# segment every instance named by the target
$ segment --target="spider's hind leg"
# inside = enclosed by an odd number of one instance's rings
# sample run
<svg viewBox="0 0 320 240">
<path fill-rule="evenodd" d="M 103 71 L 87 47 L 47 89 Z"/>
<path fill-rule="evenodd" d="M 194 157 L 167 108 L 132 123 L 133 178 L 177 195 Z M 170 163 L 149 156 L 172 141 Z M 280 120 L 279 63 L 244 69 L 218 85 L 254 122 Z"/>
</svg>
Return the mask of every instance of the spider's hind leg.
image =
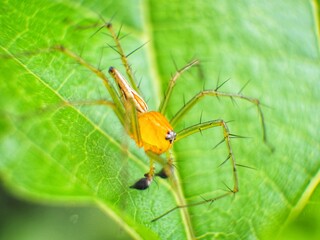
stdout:
<svg viewBox="0 0 320 240">
<path fill-rule="evenodd" d="M 231 134 L 228 129 L 227 124 L 224 120 L 220 119 L 216 119 L 218 120 L 213 120 L 193 125 L 184 129 L 177 133 L 176 142 L 192 134 L 200 132 L 204 130 L 216 127 L 221 127 L 223 131 L 223 141 L 227 144 L 228 155 L 225 161 L 230 160 L 231 164 L 233 180 L 233 189 L 228 188 L 228 191 L 225 193 L 212 198 L 206 199 L 192 203 L 189 203 L 178 205 L 159 216 L 153 219 L 152 222 L 156 221 L 177 209 L 182 209 L 190 207 L 204 204 L 213 202 L 217 200 L 238 192 L 239 190 L 238 177 L 236 167 L 236 163 L 234 155 L 232 150 L 231 143 L 231 138 L 235 137 L 236 135 Z"/>
<path fill-rule="evenodd" d="M 238 178 L 236 168 L 236 163 L 234 155 L 232 150 L 231 143 L 231 138 L 238 137 L 235 135 L 230 133 L 227 124 L 224 120 L 220 119 L 215 119 L 217 120 L 212 120 L 205 122 L 193 125 L 193 126 L 186 128 L 177 133 L 177 136 L 176 141 L 178 141 L 186 137 L 195 133 L 199 132 L 212 128 L 217 127 L 221 127 L 223 131 L 223 139 L 220 143 L 225 142 L 227 147 L 228 153 L 228 155 L 225 161 L 229 160 L 231 161 L 234 185 L 232 191 L 230 192 L 234 193 L 238 192 L 239 188 L 238 183 Z"/>
<path fill-rule="evenodd" d="M 174 174 L 174 167 L 175 167 L 173 163 L 173 157 L 171 151 L 167 152 L 167 160 L 166 164 L 164 164 L 161 170 L 155 174 L 157 176 L 161 178 L 166 179 L 170 177 Z"/>
<path fill-rule="evenodd" d="M 155 169 L 154 164 L 152 159 L 150 159 L 150 169 L 148 173 L 144 174 L 144 177 L 135 182 L 130 188 L 136 189 L 139 190 L 144 190 L 148 188 L 152 182 L 155 174 Z"/>
</svg>

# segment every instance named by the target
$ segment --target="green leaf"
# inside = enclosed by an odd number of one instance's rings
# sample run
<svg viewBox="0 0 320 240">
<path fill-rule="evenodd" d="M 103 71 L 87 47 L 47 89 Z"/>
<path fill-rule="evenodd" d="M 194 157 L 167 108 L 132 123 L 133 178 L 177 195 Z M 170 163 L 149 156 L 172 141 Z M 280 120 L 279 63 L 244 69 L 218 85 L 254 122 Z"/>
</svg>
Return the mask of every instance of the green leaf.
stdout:
<svg viewBox="0 0 320 240">
<path fill-rule="evenodd" d="M 320 122 L 319 105 L 320 100 L 319 21 L 316 1 L 311 4 L 305 1 L 231 1 L 89 1 L 64 3 L 44 1 L 25 2 L 12 0 L 1 4 L 0 26 L 3 30 L 0 37 L 1 64 L 0 85 L 1 92 L 0 175 L 7 188 L 20 197 L 41 203 L 94 203 L 113 218 L 135 238 L 185 239 L 193 237 L 209 239 L 267 239 L 278 235 L 302 210 L 319 183 L 320 175 L 320 148 L 317 130 Z M 110 18 L 117 30 L 122 24 L 121 35 L 130 34 L 120 41 L 127 54 L 148 41 L 147 45 L 128 58 L 150 109 L 157 109 L 171 75 L 176 71 L 175 66 L 181 67 L 193 58 L 199 58 L 202 64 L 181 76 L 173 92 L 166 115 L 169 119 L 193 96 L 204 88 L 211 89 L 216 87 L 219 78 L 221 82 L 231 79 L 219 90 L 236 93 L 250 80 L 243 92 L 246 96 L 256 97 L 263 103 L 268 139 L 274 147 L 273 153 L 262 140 L 262 132 L 255 106 L 237 99 L 234 104 L 230 99 L 207 97 L 194 107 L 177 126 L 176 131 L 197 123 L 213 119 L 225 119 L 231 132 L 248 138 L 231 140 L 237 163 L 254 169 L 238 167 L 240 191 L 233 197 L 227 197 L 213 203 L 189 208 L 185 211 L 175 211 L 154 223 L 149 221 L 184 201 L 191 203 L 216 196 L 233 187 L 231 166 L 228 162 L 220 166 L 227 156 L 224 144 L 212 149 L 223 137 L 220 129 L 214 128 L 181 140 L 174 145 L 176 171 L 183 196 L 181 200 L 168 181 L 158 179 L 147 191 L 136 191 L 128 188 L 148 170 L 148 160 L 142 149 L 138 149 L 125 132 L 112 110 L 104 106 L 78 106 L 58 107 L 64 101 L 76 102 L 110 98 L 101 81 L 92 73 L 61 53 L 46 50 L 59 43 L 80 55 L 87 61 L 105 71 L 110 65 L 122 69 L 119 57 L 107 44 L 113 44 L 112 39 L 101 31 L 94 34 L 101 25 L 100 14 L 107 22 Z"/>
</svg>

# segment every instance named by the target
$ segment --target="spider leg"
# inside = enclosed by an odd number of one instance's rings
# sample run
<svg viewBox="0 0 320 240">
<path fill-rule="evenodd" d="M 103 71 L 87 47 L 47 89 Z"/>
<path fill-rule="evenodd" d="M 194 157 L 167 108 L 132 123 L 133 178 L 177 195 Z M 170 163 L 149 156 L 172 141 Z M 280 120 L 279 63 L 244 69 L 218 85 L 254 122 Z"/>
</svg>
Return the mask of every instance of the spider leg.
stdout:
<svg viewBox="0 0 320 240">
<path fill-rule="evenodd" d="M 197 94 L 186 103 L 176 114 L 171 120 L 170 123 L 172 124 L 173 128 L 191 108 L 198 102 L 206 96 L 221 97 L 227 97 L 232 99 L 236 98 L 238 99 L 242 99 L 248 101 L 256 106 L 257 108 L 260 119 L 262 130 L 263 137 L 263 141 L 267 144 L 268 144 L 265 125 L 264 116 L 261 108 L 261 104 L 259 100 L 255 98 L 248 97 L 241 94 L 227 93 L 223 92 L 219 92 L 215 90 L 205 90 L 203 91 L 202 91 Z"/>
<path fill-rule="evenodd" d="M 132 53 L 130 53 L 127 55 L 125 54 L 123 49 L 120 43 L 120 29 L 118 33 L 117 34 L 114 30 L 111 22 L 107 22 L 106 24 L 105 22 L 105 27 L 109 30 L 110 34 L 114 41 L 116 45 L 115 47 L 109 46 L 112 48 L 120 55 L 123 66 L 124 65 L 126 72 L 127 75 L 129 79 L 129 81 L 133 89 L 138 92 L 138 88 L 134 80 L 134 79 L 131 68 L 128 62 L 127 57 Z"/>
<path fill-rule="evenodd" d="M 101 79 L 103 83 L 110 95 L 113 101 L 103 100 L 84 101 L 72 102 L 64 102 L 58 105 L 58 107 L 62 107 L 74 105 L 104 105 L 112 108 L 121 123 L 128 130 L 128 133 L 134 135 L 135 139 L 140 139 L 139 128 L 137 118 L 137 110 L 141 112 L 147 110 L 147 106 L 143 99 L 133 89 L 133 96 L 128 99 L 119 98 L 119 94 L 113 86 L 107 76 L 99 69 L 95 67 L 89 63 L 80 56 L 73 52 L 67 48 L 61 45 L 59 45 L 40 51 L 45 52 L 55 51 L 60 52 L 76 61 L 79 64 L 83 66 L 95 74 Z M 115 35 L 111 23 L 109 23 L 102 27 L 107 27 L 112 34 L 112 36 L 116 42 L 120 52 L 123 63 L 129 71 L 129 65 L 121 47 L 118 39 L 119 35 Z M 124 93 L 123 92 L 119 84 L 118 78 L 114 78 L 114 74 L 110 74 L 118 85 L 120 89 L 120 94 Z M 28 52 L 25 54 L 30 55 L 36 54 L 39 52 Z M 128 128 L 126 127 L 129 122 L 132 125 Z M 116 70 L 111 67 L 108 72 L 111 73 L 111 69 Z M 128 72 L 132 79 L 133 80 L 131 72 Z M 139 109 L 138 104 L 142 105 Z M 123 80 L 124 78 L 118 73 Z M 132 114 L 125 114 L 129 112 Z M 127 82 L 124 80 L 125 84 Z"/>
<path fill-rule="evenodd" d="M 199 60 L 196 59 L 191 61 L 183 67 L 177 70 L 177 71 L 174 75 L 170 80 L 167 87 L 164 97 L 161 102 L 158 111 L 162 114 L 164 114 L 166 110 L 169 101 L 174 87 L 176 83 L 176 82 L 182 74 L 194 66 L 199 64 Z M 173 158 L 171 153 L 167 153 L 167 163 L 161 163 L 163 167 L 156 175 L 162 178 L 167 178 L 173 175 L 174 168 L 173 167 Z"/>
<path fill-rule="evenodd" d="M 153 223 L 158 220 L 177 209 L 187 208 L 190 207 L 200 205 L 207 203 L 211 203 L 217 200 L 225 197 L 229 195 L 237 193 L 239 190 L 238 177 L 236 167 L 236 163 L 234 155 L 232 149 L 230 141 L 233 135 L 229 131 L 226 122 L 220 119 L 216 119 L 218 120 L 213 120 L 197 124 L 184 129 L 177 133 L 176 142 L 186 137 L 195 133 L 200 132 L 204 130 L 216 127 L 221 127 L 223 131 L 224 139 L 226 143 L 228 151 L 228 159 L 230 159 L 232 168 L 233 178 L 233 189 L 231 189 L 227 192 L 219 196 L 188 204 L 178 205 L 152 220 Z"/>
<path fill-rule="evenodd" d="M 116 108 L 114 103 L 110 101 L 102 99 L 100 99 L 98 100 L 79 101 L 71 101 L 73 102 L 66 101 L 61 104 L 60 107 L 71 106 L 86 106 L 99 105 L 103 105 L 112 108 L 114 110 Z"/>
<path fill-rule="evenodd" d="M 150 159 L 150 167 L 149 171 L 145 174 L 144 173 L 144 177 L 140 179 L 131 186 L 129 187 L 139 190 L 144 190 L 148 188 L 153 180 L 155 173 L 154 161 L 151 157 Z"/>
<path fill-rule="evenodd" d="M 178 141 L 192 134 L 203 131 L 204 130 L 216 127 L 221 127 L 223 131 L 223 136 L 227 146 L 228 154 L 228 159 L 230 159 L 232 167 L 233 177 L 234 186 L 232 191 L 230 192 L 234 193 L 238 192 L 238 180 L 236 168 L 236 163 L 234 155 L 232 149 L 230 140 L 235 135 L 232 135 L 229 131 L 229 130 L 225 121 L 220 119 L 216 119 L 218 120 L 213 120 L 193 125 L 193 126 L 184 129 L 177 133 L 176 141 Z"/>
<path fill-rule="evenodd" d="M 12 113 L 7 112 L 7 114 L 13 116 L 17 119 L 23 119 L 32 117 L 36 115 L 46 114 L 61 108 L 79 106 L 98 105 L 103 105 L 110 108 L 114 109 L 115 107 L 114 103 L 110 101 L 101 99 L 101 100 L 81 101 L 74 101 L 70 102 L 68 101 L 63 101 L 59 103 L 42 106 L 41 108 L 21 115 L 16 115 Z"/>
<path fill-rule="evenodd" d="M 169 210 L 157 217 L 151 220 L 151 222 L 153 222 L 157 221 L 163 217 L 174 211 L 178 209 L 187 208 L 204 204 L 209 203 L 211 203 L 215 201 L 225 197 L 229 195 L 235 193 L 231 191 L 230 191 L 226 193 L 217 197 L 208 199 L 205 199 L 201 201 L 189 204 L 181 205 L 179 205 Z"/>
<path fill-rule="evenodd" d="M 114 68 L 110 66 L 109 72 L 112 77 L 117 84 L 122 97 L 121 99 L 125 107 L 126 113 L 125 117 L 128 123 L 124 126 L 129 126 L 128 133 L 131 134 L 136 141 L 138 146 L 141 147 L 143 144 L 141 138 L 139 123 L 138 118 L 138 113 L 143 113 L 147 112 L 148 108 L 147 104 L 145 102 L 136 91 L 129 86 L 125 78 Z"/>
<path fill-rule="evenodd" d="M 170 98 L 171 94 L 176 82 L 181 75 L 186 71 L 192 67 L 198 64 L 199 64 L 199 60 L 193 60 L 183 67 L 177 71 L 173 77 L 170 80 L 166 90 L 165 95 L 159 107 L 159 112 L 163 114 L 164 114 L 167 107 L 168 102 Z"/>
<path fill-rule="evenodd" d="M 157 173 L 155 175 L 164 179 L 168 178 L 172 176 L 173 176 L 174 172 L 173 158 L 171 150 L 166 153 L 166 163 L 162 163 L 162 169 Z"/>
<path fill-rule="evenodd" d="M 118 118 L 122 124 L 123 126 L 125 122 L 124 120 L 125 112 L 125 108 L 118 95 L 117 92 L 111 84 L 109 80 L 105 74 L 100 70 L 96 68 L 87 62 L 82 58 L 70 50 L 60 45 L 61 46 L 56 46 L 52 47 L 52 50 L 55 50 L 60 52 L 73 59 L 81 65 L 85 67 L 95 74 L 102 80 L 104 85 L 108 91 L 112 99 L 113 103 L 115 107 L 113 109 Z"/>
</svg>

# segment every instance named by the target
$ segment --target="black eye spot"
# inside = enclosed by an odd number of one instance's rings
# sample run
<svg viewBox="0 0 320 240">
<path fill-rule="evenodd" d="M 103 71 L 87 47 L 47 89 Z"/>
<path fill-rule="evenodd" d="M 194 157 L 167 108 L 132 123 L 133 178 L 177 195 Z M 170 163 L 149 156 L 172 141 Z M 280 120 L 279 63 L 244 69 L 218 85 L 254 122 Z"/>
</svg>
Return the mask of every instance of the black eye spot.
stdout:
<svg viewBox="0 0 320 240">
<path fill-rule="evenodd" d="M 165 139 L 169 141 L 171 142 L 169 143 L 173 143 L 173 142 L 176 138 L 176 133 L 173 131 L 168 131 L 166 136 Z"/>
</svg>

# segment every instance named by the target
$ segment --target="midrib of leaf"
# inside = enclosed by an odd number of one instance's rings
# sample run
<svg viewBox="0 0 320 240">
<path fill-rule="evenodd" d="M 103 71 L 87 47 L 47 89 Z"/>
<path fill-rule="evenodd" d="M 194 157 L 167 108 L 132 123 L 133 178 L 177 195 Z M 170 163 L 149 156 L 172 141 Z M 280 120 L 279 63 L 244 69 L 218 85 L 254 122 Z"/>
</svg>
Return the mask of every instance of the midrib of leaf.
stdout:
<svg viewBox="0 0 320 240">
<path fill-rule="evenodd" d="M 295 205 L 291 207 L 287 218 L 284 224 L 282 224 L 280 229 L 277 234 L 277 236 L 281 235 L 282 231 L 288 226 L 288 224 L 296 218 L 298 217 L 298 216 L 306 206 L 312 195 L 315 190 L 319 184 L 320 182 L 320 168 L 318 171 L 313 177 L 310 182 L 307 186 Z"/>
<path fill-rule="evenodd" d="M 320 4 L 319 0 L 311 0 L 310 4 L 311 4 L 313 12 L 312 12 L 313 14 L 315 26 L 315 35 L 317 42 L 318 50 L 318 54 L 320 54 L 320 13 L 319 4 Z"/>
<path fill-rule="evenodd" d="M 150 69 L 149 71 L 153 81 L 155 84 L 153 85 L 155 89 L 152 91 L 157 93 L 157 99 L 160 99 L 160 92 L 166 90 L 161 88 L 161 79 L 158 71 L 159 67 L 155 55 L 157 50 L 155 45 L 153 41 L 151 41 L 146 45 L 147 51 L 147 58 L 150 64 Z M 144 36 L 147 36 L 148 39 L 153 39 L 152 31 L 153 27 L 150 14 L 151 14 L 150 6 L 148 1 L 143 2 L 141 5 L 144 18 L 143 24 L 144 22 L 143 30 L 144 28 Z M 178 174 L 177 170 L 174 177 L 176 186 L 175 188 L 171 183 L 171 191 L 174 196 L 176 201 L 178 205 L 182 206 L 187 204 L 187 202 L 183 190 L 179 173 Z M 191 219 L 189 213 L 188 208 L 182 208 L 176 210 L 181 212 L 181 213 L 184 224 L 186 234 L 188 239 L 193 239 L 195 236 Z M 160 101 L 156 101 L 158 105 L 157 109 L 160 104 Z M 154 91 L 157 89 L 159 91 Z"/>
</svg>

